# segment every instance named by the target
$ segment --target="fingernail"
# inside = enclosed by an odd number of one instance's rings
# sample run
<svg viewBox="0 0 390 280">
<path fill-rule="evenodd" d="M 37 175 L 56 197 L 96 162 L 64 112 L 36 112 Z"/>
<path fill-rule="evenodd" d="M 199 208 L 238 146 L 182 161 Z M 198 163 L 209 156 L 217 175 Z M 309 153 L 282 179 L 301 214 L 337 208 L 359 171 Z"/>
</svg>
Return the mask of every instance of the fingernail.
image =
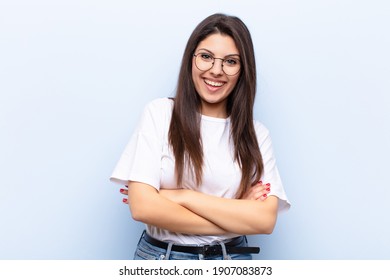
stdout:
<svg viewBox="0 0 390 280">
<path fill-rule="evenodd" d="M 262 184 L 262 181 L 258 181 L 259 184 Z"/>
<path fill-rule="evenodd" d="M 268 191 L 270 191 L 270 188 L 265 189 Z"/>
<path fill-rule="evenodd" d="M 125 189 L 120 189 L 120 192 L 123 192 L 124 190 Z"/>
<path fill-rule="evenodd" d="M 127 199 L 125 198 L 123 198 L 123 202 L 126 203 L 127 201 Z"/>
<path fill-rule="evenodd" d="M 270 186 L 271 184 L 270 183 L 266 183 L 266 186 Z"/>
<path fill-rule="evenodd" d="M 267 194 L 263 194 L 263 197 L 267 197 Z"/>
</svg>

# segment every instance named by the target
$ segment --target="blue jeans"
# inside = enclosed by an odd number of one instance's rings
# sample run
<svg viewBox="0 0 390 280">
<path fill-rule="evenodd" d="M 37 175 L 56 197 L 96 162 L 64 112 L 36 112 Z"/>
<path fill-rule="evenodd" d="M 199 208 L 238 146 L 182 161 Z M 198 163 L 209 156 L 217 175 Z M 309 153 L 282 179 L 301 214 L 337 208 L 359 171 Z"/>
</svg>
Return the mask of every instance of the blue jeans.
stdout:
<svg viewBox="0 0 390 280">
<path fill-rule="evenodd" d="M 134 255 L 134 260 L 221 260 L 225 259 L 238 260 L 252 260 L 252 254 L 230 254 L 211 256 L 205 257 L 201 254 L 197 254 L 187 253 L 175 251 L 170 251 L 155 246 L 147 242 L 144 238 L 144 232 L 141 237 L 137 246 L 136 251 Z M 247 246 L 247 240 L 245 236 L 241 243 L 237 244 L 237 247 L 243 247 Z M 224 246 L 223 244 L 220 246 Z"/>
</svg>

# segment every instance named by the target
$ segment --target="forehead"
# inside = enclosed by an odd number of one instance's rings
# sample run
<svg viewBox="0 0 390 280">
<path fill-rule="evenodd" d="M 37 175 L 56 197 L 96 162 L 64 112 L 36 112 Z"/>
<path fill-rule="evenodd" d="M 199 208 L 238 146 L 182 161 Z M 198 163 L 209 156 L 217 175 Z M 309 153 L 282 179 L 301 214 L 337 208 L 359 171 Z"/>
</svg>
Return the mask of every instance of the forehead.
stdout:
<svg viewBox="0 0 390 280">
<path fill-rule="evenodd" d="M 213 53 L 214 55 L 223 56 L 235 54 L 239 55 L 239 52 L 233 38 L 228 35 L 217 33 L 216 34 L 212 34 L 207 37 L 199 43 L 196 49 L 196 50 L 205 49 Z"/>
</svg>

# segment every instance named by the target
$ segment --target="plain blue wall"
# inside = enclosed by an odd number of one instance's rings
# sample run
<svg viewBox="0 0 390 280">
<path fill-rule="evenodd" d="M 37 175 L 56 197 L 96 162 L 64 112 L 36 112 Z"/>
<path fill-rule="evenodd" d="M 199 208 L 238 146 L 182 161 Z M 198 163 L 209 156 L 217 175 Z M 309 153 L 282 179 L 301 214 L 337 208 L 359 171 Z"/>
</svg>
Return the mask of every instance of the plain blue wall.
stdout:
<svg viewBox="0 0 390 280">
<path fill-rule="evenodd" d="M 186 42 L 195 25 L 211 13 L 222 12 L 237 15 L 250 27 L 256 50 L 259 86 L 255 112 L 257 118 L 267 125 L 271 132 L 280 170 L 286 190 L 293 205 L 289 212 L 280 216 L 276 229 L 271 236 L 251 236 L 250 241 L 262 245 L 262 259 L 390 259 L 389 195 L 390 121 L 390 42 L 388 31 L 390 24 L 390 4 L 386 1 L 312 1 L 308 0 L 244 1 L 123 1 L 61 0 L 53 1 L 1 0 L 0 9 L 0 259 L 130 259 L 143 226 L 132 221 L 127 207 L 122 204 L 118 186 L 111 184 L 108 179 L 131 133 L 144 105 L 156 97 L 171 96 L 174 92 L 181 56 Z"/>
</svg>

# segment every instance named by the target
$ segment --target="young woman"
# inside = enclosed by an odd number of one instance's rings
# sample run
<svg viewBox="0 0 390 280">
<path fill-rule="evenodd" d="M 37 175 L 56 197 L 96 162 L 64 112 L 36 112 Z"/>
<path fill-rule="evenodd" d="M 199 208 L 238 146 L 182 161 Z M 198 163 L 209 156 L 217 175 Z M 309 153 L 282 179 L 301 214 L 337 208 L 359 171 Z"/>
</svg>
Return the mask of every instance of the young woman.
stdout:
<svg viewBox="0 0 390 280">
<path fill-rule="evenodd" d="M 268 130 L 260 123 L 253 120 L 253 108 L 256 90 L 256 72 L 254 52 L 250 34 L 246 26 L 239 18 L 216 13 L 202 21 L 195 29 L 189 39 L 184 52 L 175 99 L 163 98 L 153 101 L 146 106 L 139 124 L 121 157 L 111 177 L 112 181 L 128 186 L 128 190 L 121 189 L 122 193 L 129 196 L 124 201 L 129 204 L 133 219 L 145 223 L 147 228 L 140 240 L 135 255 L 135 259 L 251 259 L 251 254 L 258 253 L 259 247 L 248 247 L 245 234 L 270 234 L 275 226 L 278 210 L 288 209 L 289 205 L 277 169 Z"/>
</svg>

